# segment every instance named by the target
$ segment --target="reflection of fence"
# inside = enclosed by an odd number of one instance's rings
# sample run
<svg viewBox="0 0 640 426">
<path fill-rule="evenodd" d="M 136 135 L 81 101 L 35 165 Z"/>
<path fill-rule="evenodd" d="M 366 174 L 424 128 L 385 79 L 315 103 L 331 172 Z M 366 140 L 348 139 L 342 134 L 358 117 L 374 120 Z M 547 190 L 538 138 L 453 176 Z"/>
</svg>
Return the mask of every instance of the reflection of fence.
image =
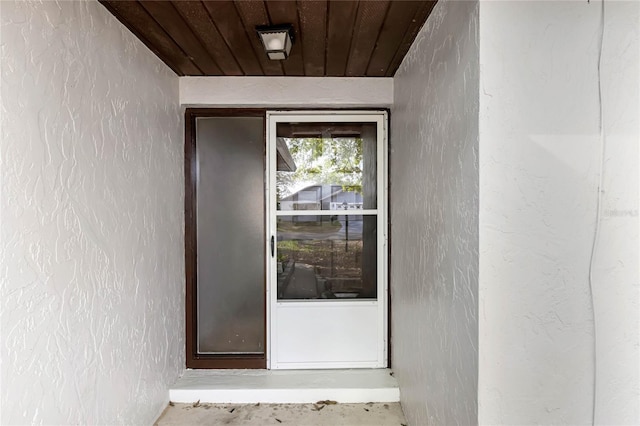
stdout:
<svg viewBox="0 0 640 426">
<path fill-rule="evenodd" d="M 323 210 L 322 203 L 318 202 L 308 201 L 279 201 L 279 210 Z M 331 202 L 329 206 L 329 210 L 363 210 L 363 203 Z M 326 209 L 326 203 L 324 208 Z"/>
<path fill-rule="evenodd" d="M 293 201 L 295 202 L 291 202 L 291 204 L 293 208 L 293 210 L 320 210 L 321 208 L 321 203 L 317 202 L 303 201 Z"/>
<path fill-rule="evenodd" d="M 362 210 L 363 204 L 361 203 L 331 202 L 330 205 L 330 209 L 333 210 Z"/>
</svg>

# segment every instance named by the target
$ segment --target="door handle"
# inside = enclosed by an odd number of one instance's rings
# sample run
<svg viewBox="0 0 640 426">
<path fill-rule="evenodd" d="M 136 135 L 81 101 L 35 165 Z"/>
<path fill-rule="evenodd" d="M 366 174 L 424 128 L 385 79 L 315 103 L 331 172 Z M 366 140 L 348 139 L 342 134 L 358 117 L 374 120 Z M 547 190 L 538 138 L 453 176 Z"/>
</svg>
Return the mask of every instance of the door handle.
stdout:
<svg viewBox="0 0 640 426">
<path fill-rule="evenodd" d="M 275 248 L 274 243 L 274 236 L 271 236 L 270 244 L 271 252 L 272 257 L 274 257 L 274 252 Z"/>
</svg>

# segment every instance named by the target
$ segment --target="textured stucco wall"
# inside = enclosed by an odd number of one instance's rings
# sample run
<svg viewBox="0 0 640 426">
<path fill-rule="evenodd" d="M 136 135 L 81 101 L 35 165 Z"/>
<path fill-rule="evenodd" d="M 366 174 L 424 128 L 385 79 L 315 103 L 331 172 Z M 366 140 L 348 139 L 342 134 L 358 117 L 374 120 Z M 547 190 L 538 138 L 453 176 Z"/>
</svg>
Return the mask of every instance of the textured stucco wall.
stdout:
<svg viewBox="0 0 640 426">
<path fill-rule="evenodd" d="M 604 164 L 600 233 L 593 263 L 593 289 L 597 336 L 597 399 L 596 424 L 639 424 L 638 327 L 639 314 L 638 219 L 639 63 L 640 2 L 606 1 L 601 71 L 605 137 L 604 162 L 599 134 L 598 66 L 602 5 L 599 1 L 509 2 L 480 1 L 480 283 L 479 418 L 481 424 L 590 424 L 593 389 L 593 325 L 589 286 L 590 259 L 596 224 L 596 209 L 600 163 Z"/>
<path fill-rule="evenodd" d="M 182 123 L 178 100 L 178 78 L 96 1 L 18 2 L 1 1 L 1 48 L 2 56 L 1 89 L 2 104 L 0 270 L 2 424 L 151 424 L 168 399 L 168 387 L 183 370 L 184 352 Z"/>
<path fill-rule="evenodd" d="M 477 422 L 478 171 L 478 83 L 479 79 L 478 2 L 439 1 L 395 76 L 390 143 L 391 287 L 392 365 L 400 385 L 403 408 L 409 423 L 415 425 L 469 425 Z"/>
</svg>

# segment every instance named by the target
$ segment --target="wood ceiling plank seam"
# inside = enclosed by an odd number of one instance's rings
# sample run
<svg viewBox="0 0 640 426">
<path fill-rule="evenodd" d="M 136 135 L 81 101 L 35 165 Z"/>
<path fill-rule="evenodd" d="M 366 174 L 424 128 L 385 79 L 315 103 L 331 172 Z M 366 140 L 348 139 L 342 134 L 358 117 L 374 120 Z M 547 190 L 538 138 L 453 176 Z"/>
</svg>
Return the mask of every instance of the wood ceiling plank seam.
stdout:
<svg viewBox="0 0 640 426">
<path fill-rule="evenodd" d="M 352 27 L 350 43 L 345 66 L 344 74 L 346 77 L 349 73 L 348 69 L 355 49 L 355 45 L 357 42 L 357 36 L 361 23 L 362 7 L 362 3 L 358 1 L 356 12 L 356 16 Z"/>
<path fill-rule="evenodd" d="M 303 45 L 303 57 L 304 71 L 306 76 L 325 76 L 325 70 L 326 31 L 327 11 L 327 0 L 297 0 L 301 34 L 301 42 Z"/>
<path fill-rule="evenodd" d="M 296 2 L 285 0 L 273 0 L 265 3 L 269 18 L 272 25 L 285 24 L 292 24 L 294 29 L 294 36 L 296 40 L 300 37 L 300 25 L 299 23 Z M 294 41 L 290 54 L 287 60 L 282 61 L 286 76 L 304 76 L 304 68 L 302 60 L 302 47 L 299 42 Z"/>
<path fill-rule="evenodd" d="M 385 74 L 388 77 L 393 77 L 401 64 L 405 56 L 408 52 L 416 37 L 426 22 L 438 0 L 425 2 L 424 4 L 416 13 L 411 26 L 408 27 L 401 43 L 389 65 Z"/>
<path fill-rule="evenodd" d="M 402 2 L 391 2 L 391 4 L 387 18 L 383 25 L 377 46 L 372 55 L 370 63 L 366 71 L 365 75 L 371 77 L 384 77 L 389 65 L 401 43 L 407 27 L 411 25 L 411 21 L 424 1 L 404 1 Z"/>
<path fill-rule="evenodd" d="M 328 64 L 329 34 L 329 11 L 331 0 L 327 0 L 327 5 L 325 23 L 325 27 L 324 32 L 325 36 L 324 51 L 323 53 L 324 57 L 324 69 L 323 76 L 328 76 Z"/>
<path fill-rule="evenodd" d="M 140 1 L 142 5 L 152 17 L 165 31 L 171 38 L 187 55 L 205 75 L 221 75 L 222 73 L 220 69 L 199 40 L 192 31 L 184 31 L 178 28 L 179 26 L 190 28 L 172 4 L 153 0 Z M 168 4 L 173 12 L 173 17 L 167 16 L 169 9 L 160 5 Z"/>
<path fill-rule="evenodd" d="M 273 4 L 271 0 L 263 0 L 263 1 L 269 22 L 269 25 L 273 25 L 282 24 L 281 20 L 277 19 L 272 16 L 272 12 L 268 4 Z M 277 61 L 281 64 L 283 71 L 284 76 L 290 75 L 288 71 L 287 65 L 285 61 Z M 294 45 L 300 41 L 296 38 L 297 34 L 294 27 Z M 292 50 L 293 52 L 293 45 Z"/>
<path fill-rule="evenodd" d="M 300 17 L 300 9 L 297 1 L 295 1 L 296 7 L 295 6 L 296 12 L 296 22 L 298 30 L 299 28 L 298 34 L 300 39 L 299 42 L 301 47 L 300 52 L 302 67 L 302 74 L 303 76 L 307 76 L 304 57 L 304 51 L 305 51 L 303 43 L 303 34 Z"/>
<path fill-rule="evenodd" d="M 359 5 L 359 1 L 343 1 L 331 0 L 328 6 L 327 29 L 326 38 L 327 36 L 326 71 L 327 76 L 337 76 L 341 77 L 346 75 L 346 69 L 349 53 L 353 42 L 355 26 L 355 21 L 357 16 Z M 350 9 L 347 14 L 347 22 L 344 26 L 351 29 L 348 44 L 341 43 L 340 37 L 335 37 L 337 29 L 331 24 L 346 15 L 343 13 L 337 13 L 338 19 L 335 12 L 339 7 L 344 8 L 346 4 Z M 342 10 L 338 12 L 346 12 Z"/>
<path fill-rule="evenodd" d="M 268 25 L 273 25 L 273 20 L 271 16 L 271 14 L 267 5 L 268 1 L 269 0 L 262 0 L 262 2 L 265 8 L 265 12 L 267 16 L 268 21 L 269 21 Z"/>
<path fill-rule="evenodd" d="M 356 25 L 357 19 L 361 5 L 359 0 L 356 3 L 356 8 L 353 19 L 351 27 L 351 31 L 345 64 L 344 69 L 343 75 L 346 76 L 347 74 L 347 69 L 351 51 L 354 43 L 356 31 Z"/>
<path fill-rule="evenodd" d="M 204 75 L 204 73 L 175 42 L 138 1 L 126 2 L 118 2 L 106 0 L 99 0 L 102 5 L 109 11 L 130 31 L 144 44 L 153 52 L 179 76 L 192 75 Z M 134 17 L 124 14 L 117 8 L 122 5 L 129 7 L 134 4 L 143 14 L 148 22 L 144 27 L 151 31 L 151 36 L 156 29 L 156 38 L 163 34 L 165 39 L 172 46 L 164 46 L 161 39 L 152 40 L 143 33 L 139 25 L 134 22 Z M 148 28 L 148 23 L 152 23 L 156 28 Z M 177 57 L 172 60 L 168 59 L 172 56 Z M 114 5 L 118 3 L 118 7 Z M 174 61 L 178 58 L 178 62 Z"/>
<path fill-rule="evenodd" d="M 232 1 L 237 14 L 239 17 L 242 24 L 244 28 L 245 33 L 254 54 L 257 63 L 261 71 L 262 75 L 267 75 L 265 68 L 259 58 L 259 52 L 256 52 L 254 43 L 251 42 L 251 36 L 247 30 L 247 25 L 244 19 L 243 20 L 243 15 L 239 9 L 236 1 Z"/>
<path fill-rule="evenodd" d="M 172 0 L 171 4 L 177 11 L 221 71 L 222 75 L 233 76 L 245 75 L 242 69 L 230 48 L 222 37 L 210 16 L 202 1 L 180 1 Z M 203 31 L 200 24 L 205 24 L 206 31 Z"/>
<path fill-rule="evenodd" d="M 368 68 L 371 58 L 376 47 L 385 21 L 386 21 L 392 1 L 377 1 L 375 2 L 362 2 L 358 12 L 357 19 L 348 60 L 346 72 L 346 76 L 364 76 Z"/>
<path fill-rule="evenodd" d="M 263 0 L 243 1 L 234 0 L 234 4 L 242 22 L 245 28 L 245 32 L 249 39 L 255 55 L 259 63 L 264 75 L 269 75 L 280 76 L 284 75 L 284 70 L 280 61 L 271 61 L 264 52 L 264 48 L 255 31 L 255 26 L 270 25 L 268 14 Z M 258 17 L 254 10 L 260 9 L 259 15 L 263 15 Z"/>
<path fill-rule="evenodd" d="M 145 5 L 145 4 L 149 5 L 151 3 L 164 3 L 164 1 L 157 1 L 153 2 L 152 0 L 137 0 L 156 23 L 160 27 L 187 58 L 200 70 L 201 74 L 206 76 L 211 75 L 221 75 L 221 71 L 215 62 L 210 56 L 202 44 L 200 43 L 203 50 L 210 61 L 213 62 L 214 67 L 213 72 L 196 59 L 196 57 L 189 52 L 187 48 L 174 37 L 171 33 L 154 15 Z M 187 22 L 180 18 L 186 27 L 190 28 Z M 175 14 L 180 16 L 177 10 L 171 5 Z M 192 33 L 198 43 L 199 42 L 198 38 Z"/>
<path fill-rule="evenodd" d="M 373 50 L 372 50 L 368 61 L 364 71 L 361 75 L 366 76 L 367 71 L 369 68 L 376 49 L 379 43 L 382 32 L 384 27 L 384 23 L 387 21 L 392 2 L 389 2 L 388 6 L 387 4 L 387 9 L 385 13 L 385 16 L 378 30 L 378 35 L 377 33 L 376 39 Z"/>
<path fill-rule="evenodd" d="M 98 0 L 109 12 L 131 32 L 149 49 L 180 77 L 184 75 L 178 68 L 178 67 L 166 58 L 155 45 L 150 42 L 146 37 L 121 14 L 115 9 L 111 5 L 107 0 Z"/>
<path fill-rule="evenodd" d="M 273 25 L 273 21 L 271 19 L 266 2 L 269 0 L 262 0 L 262 3 L 270 25 Z M 274 61 L 272 62 L 277 62 L 279 66 L 282 71 L 282 76 L 286 75 L 286 73 L 283 61 Z M 267 59 L 270 61 L 271 63 L 271 59 Z"/>
<path fill-rule="evenodd" d="M 230 48 L 246 76 L 260 76 L 264 75 L 264 70 L 253 49 L 251 41 L 248 36 L 241 17 L 233 0 L 217 0 L 215 1 L 202 1 L 206 9 L 207 9 L 212 20 L 225 41 Z"/>
</svg>

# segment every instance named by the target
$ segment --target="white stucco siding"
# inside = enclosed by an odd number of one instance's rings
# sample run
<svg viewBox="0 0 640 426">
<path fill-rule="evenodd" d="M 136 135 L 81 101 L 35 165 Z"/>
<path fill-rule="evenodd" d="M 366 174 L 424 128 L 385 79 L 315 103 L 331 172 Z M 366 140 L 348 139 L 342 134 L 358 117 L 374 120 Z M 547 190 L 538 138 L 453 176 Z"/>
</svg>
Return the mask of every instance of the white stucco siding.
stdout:
<svg viewBox="0 0 640 426">
<path fill-rule="evenodd" d="M 639 64 L 640 3 L 633 1 L 605 1 L 604 16 L 601 1 L 480 2 L 480 290 L 479 415 L 480 424 L 591 424 L 593 393 L 597 392 L 595 424 L 639 424 L 639 299 L 638 226 Z M 600 137 L 599 81 L 602 92 L 604 139 Z M 603 175 L 601 214 L 597 220 L 598 191 L 601 171 Z M 591 257 L 596 225 L 600 228 L 592 264 Z"/>
<path fill-rule="evenodd" d="M 411 425 L 470 425 L 477 422 L 478 272 L 478 83 L 479 79 L 478 2 L 439 1 L 394 78 L 394 104 L 391 115 L 390 163 L 391 287 L 392 366 L 398 379 L 404 412 Z"/>
<path fill-rule="evenodd" d="M 168 387 L 184 369 L 184 307 L 182 125 L 178 97 L 178 78 L 96 1 L 26 2 L 1 1 L 1 138 L 0 232 L 1 392 L 1 424 L 152 424 L 168 400 Z"/>
</svg>

